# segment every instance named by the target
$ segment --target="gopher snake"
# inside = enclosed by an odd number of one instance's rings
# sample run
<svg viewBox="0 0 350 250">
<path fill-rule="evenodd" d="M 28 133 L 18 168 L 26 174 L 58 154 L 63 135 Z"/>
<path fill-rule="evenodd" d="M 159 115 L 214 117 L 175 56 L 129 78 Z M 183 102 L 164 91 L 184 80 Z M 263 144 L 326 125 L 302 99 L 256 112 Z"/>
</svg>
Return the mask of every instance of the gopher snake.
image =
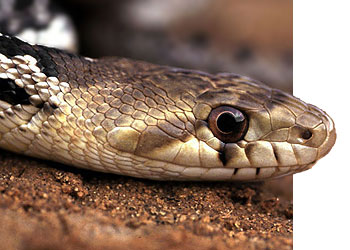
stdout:
<svg viewBox="0 0 350 250">
<path fill-rule="evenodd" d="M 233 74 L 210 74 L 118 58 L 91 59 L 44 46 L 30 45 L 14 37 L 0 35 L 0 147 L 11 151 L 93 170 L 145 178 L 163 180 L 248 180 L 265 179 L 295 173 L 308 169 L 319 159 L 328 153 L 335 142 L 336 135 L 333 121 L 325 112 L 290 95 L 262 84 L 249 78 Z"/>
</svg>

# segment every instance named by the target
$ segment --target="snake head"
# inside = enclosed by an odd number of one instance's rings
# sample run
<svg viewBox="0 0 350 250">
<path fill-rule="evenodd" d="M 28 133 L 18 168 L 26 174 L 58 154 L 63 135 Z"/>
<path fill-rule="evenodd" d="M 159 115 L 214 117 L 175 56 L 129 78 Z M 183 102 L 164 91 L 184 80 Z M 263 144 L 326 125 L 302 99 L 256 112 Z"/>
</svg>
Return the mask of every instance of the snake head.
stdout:
<svg viewBox="0 0 350 250">
<path fill-rule="evenodd" d="M 223 84 L 218 83 L 214 89 L 207 90 L 198 97 L 194 112 L 196 119 L 196 131 L 200 138 L 207 146 L 202 155 L 207 154 L 207 159 L 215 159 L 216 153 L 221 161 L 214 161 L 217 166 L 223 165 L 218 172 L 229 173 L 232 180 L 248 180 L 273 178 L 303 171 L 312 167 L 316 162 L 330 151 L 335 142 L 336 136 L 334 124 L 332 120 L 325 112 L 318 108 L 302 101 L 293 96 L 276 89 L 272 89 L 267 86 L 250 79 L 233 76 L 229 74 L 224 74 L 220 76 L 229 81 Z M 226 115 L 233 108 L 238 115 Z M 230 136 L 222 137 L 223 133 Z"/>
<path fill-rule="evenodd" d="M 142 168 L 143 173 L 148 173 L 154 179 L 197 180 L 259 180 L 278 177 L 306 170 L 330 151 L 335 142 L 336 135 L 333 121 L 325 112 L 294 97 L 277 89 L 273 89 L 249 78 L 231 74 L 224 74 L 212 75 L 206 73 L 172 68 L 154 68 L 142 74 L 143 93 L 146 88 L 148 93 L 143 100 L 146 105 L 147 114 L 144 119 L 146 125 L 140 134 L 136 127 L 116 129 L 116 134 L 110 137 L 111 141 L 118 150 L 127 151 L 143 159 Z M 133 105 L 137 111 L 138 105 Z"/>
</svg>

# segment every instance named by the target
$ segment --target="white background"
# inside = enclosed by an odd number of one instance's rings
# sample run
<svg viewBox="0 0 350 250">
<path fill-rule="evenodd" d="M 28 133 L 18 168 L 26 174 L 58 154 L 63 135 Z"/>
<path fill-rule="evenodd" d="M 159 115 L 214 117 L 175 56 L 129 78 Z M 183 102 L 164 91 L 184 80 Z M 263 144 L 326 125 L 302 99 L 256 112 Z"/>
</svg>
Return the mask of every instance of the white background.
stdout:
<svg viewBox="0 0 350 250">
<path fill-rule="evenodd" d="M 294 176 L 294 250 L 309 249 L 350 249 L 350 123 L 350 15 L 350 2 L 337 0 L 330 1 L 302 0 L 294 0 L 294 95 L 325 110 L 334 119 L 337 132 L 337 140 L 333 149 L 325 158 L 320 160 L 312 169 Z"/>
</svg>

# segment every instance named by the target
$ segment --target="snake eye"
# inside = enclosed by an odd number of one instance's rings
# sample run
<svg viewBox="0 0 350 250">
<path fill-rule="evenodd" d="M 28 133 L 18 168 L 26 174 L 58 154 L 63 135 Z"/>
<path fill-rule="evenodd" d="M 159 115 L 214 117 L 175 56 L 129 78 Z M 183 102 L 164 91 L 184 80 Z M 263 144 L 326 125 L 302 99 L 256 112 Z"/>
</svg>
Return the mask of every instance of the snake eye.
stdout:
<svg viewBox="0 0 350 250">
<path fill-rule="evenodd" d="M 215 136 L 223 142 L 228 143 L 236 142 L 243 138 L 247 130 L 248 126 L 248 122 L 246 116 L 240 111 L 232 107 L 228 106 L 222 106 L 212 110 L 209 116 L 209 127 Z"/>
</svg>

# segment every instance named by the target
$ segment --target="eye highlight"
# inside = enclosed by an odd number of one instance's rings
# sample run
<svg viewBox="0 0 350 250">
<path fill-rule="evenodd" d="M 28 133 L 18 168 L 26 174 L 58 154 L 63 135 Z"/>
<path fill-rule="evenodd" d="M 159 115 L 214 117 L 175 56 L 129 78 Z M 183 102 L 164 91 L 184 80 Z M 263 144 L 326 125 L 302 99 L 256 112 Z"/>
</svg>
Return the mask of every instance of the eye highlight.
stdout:
<svg viewBox="0 0 350 250">
<path fill-rule="evenodd" d="M 209 127 L 215 136 L 223 142 L 227 143 L 231 143 L 236 142 L 243 138 L 246 133 L 248 126 L 248 121 L 245 115 L 240 111 L 232 107 L 228 106 L 222 106 L 212 110 L 210 114 L 208 119 Z"/>
</svg>

